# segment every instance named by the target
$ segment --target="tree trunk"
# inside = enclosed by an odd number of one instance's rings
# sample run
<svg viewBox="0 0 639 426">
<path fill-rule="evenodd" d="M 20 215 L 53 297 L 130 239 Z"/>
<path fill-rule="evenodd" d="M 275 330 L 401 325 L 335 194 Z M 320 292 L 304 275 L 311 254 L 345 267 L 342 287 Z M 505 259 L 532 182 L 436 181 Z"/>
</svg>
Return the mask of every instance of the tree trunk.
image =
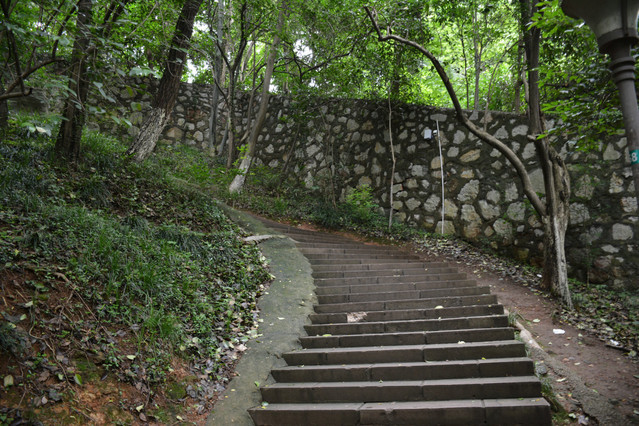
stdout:
<svg viewBox="0 0 639 426">
<path fill-rule="evenodd" d="M 209 120 L 209 150 L 215 150 L 217 146 L 217 134 L 218 106 L 220 93 L 220 89 L 223 85 L 223 81 L 224 71 L 223 73 L 224 64 L 222 56 L 226 53 L 223 50 L 225 45 L 223 32 L 224 28 L 225 10 L 225 4 L 224 0 L 218 0 L 217 21 L 217 37 L 218 49 L 215 58 L 215 83 L 212 90 L 211 109 Z"/>
<path fill-rule="evenodd" d="M 88 94 L 89 82 L 86 77 L 87 63 L 86 53 L 89 47 L 91 33 L 89 27 L 92 22 L 92 0 L 79 0 L 77 6 L 78 10 L 77 21 L 77 33 L 74 43 L 72 54 L 72 63 L 69 76 L 69 85 L 70 93 L 65 101 L 62 113 L 63 120 L 58 133 L 54 150 L 57 159 L 75 163 L 79 158 L 82 133 L 85 121 L 85 102 Z"/>
<path fill-rule="evenodd" d="M 283 29 L 286 7 L 286 0 L 282 0 L 276 29 L 266 65 L 263 84 L 262 96 L 259 109 L 256 118 L 249 140 L 247 149 L 244 157 L 240 165 L 239 171 L 229 186 L 229 192 L 232 193 L 240 192 L 244 184 L 247 175 L 252 163 L 256 148 L 258 136 L 263 126 L 266 116 L 269 100 L 270 81 L 272 77 L 277 56 L 277 51 L 280 40 L 279 34 Z"/>
<path fill-rule="evenodd" d="M 513 112 L 519 113 L 521 108 L 521 89 L 524 83 L 521 77 L 523 51 L 523 40 L 520 38 L 518 45 L 517 54 L 516 70 L 515 73 L 516 75 L 514 87 Z"/>
<path fill-rule="evenodd" d="M 563 161 L 552 147 L 548 146 L 545 139 L 537 141 L 540 157 L 544 159 L 543 168 L 546 190 L 547 215 L 542 217 L 544 228 L 544 265 L 542 279 L 542 288 L 549 290 L 555 295 L 560 297 L 563 302 L 569 309 L 573 308 L 567 277 L 567 266 L 565 250 L 565 235 L 569 220 L 569 208 L 570 186 L 568 171 Z"/>
<path fill-rule="evenodd" d="M 572 305 L 567 280 L 564 241 L 568 222 L 570 190 L 568 173 L 564 163 L 554 150 L 548 144 L 547 140 L 538 140 L 535 133 L 529 136 L 535 143 L 544 175 L 546 191 L 546 201 L 545 206 L 534 189 L 524 163 L 508 145 L 479 128 L 466 117 L 462 109 L 453 86 L 444 68 L 432 53 L 417 43 L 391 33 L 384 35 L 369 8 L 364 7 L 372 23 L 380 41 L 394 40 L 413 47 L 422 53 L 431 61 L 444 85 L 454 106 L 458 119 L 477 137 L 499 151 L 515 169 L 521 181 L 525 194 L 545 225 L 545 248 L 546 252 L 544 274 L 544 282 L 549 284 L 551 288 L 556 288 L 565 305 L 570 309 Z M 530 116 L 539 118 L 537 123 L 531 122 L 531 129 L 542 130 L 541 116 L 539 112 L 539 103 L 534 107 L 530 107 L 531 111 L 538 110 Z M 522 18 L 524 3 L 530 4 L 530 0 L 522 0 Z M 530 85 L 537 84 L 534 73 Z M 529 52 L 539 52 L 538 48 L 527 50 Z M 528 22 L 524 18 L 521 22 Z"/>
<path fill-rule="evenodd" d="M 8 125 L 8 103 L 7 99 L 1 99 L 0 102 L 0 130 L 5 129 Z M 4 93 L 4 86 L 2 83 L 1 77 L 0 79 L 0 93 Z"/>
<path fill-rule="evenodd" d="M 526 25 L 530 18 L 536 11 L 536 6 L 529 0 L 522 0 L 522 27 L 524 31 L 524 46 L 526 51 L 529 95 L 528 101 L 529 127 L 530 138 L 535 141 L 536 150 L 543 172 L 546 195 L 546 206 L 545 213 L 541 217 L 544 227 L 544 268 L 542 277 L 542 287 L 561 297 L 562 301 L 569 309 L 573 308 L 567 277 L 567 268 L 565 252 L 565 235 L 569 219 L 570 182 L 567 169 L 563 161 L 545 138 L 540 139 L 536 137 L 544 131 L 544 125 L 541 115 L 538 65 L 541 34 L 539 29 L 534 27 L 526 29 Z"/>
<path fill-rule="evenodd" d="M 474 60 L 474 93 L 473 110 L 474 112 L 478 111 L 479 107 L 479 89 L 481 71 L 482 47 L 479 42 L 479 33 L 478 35 L 479 27 L 478 29 L 479 24 L 477 18 L 477 12 L 476 7 L 473 13 L 473 38 Z"/>
<path fill-rule="evenodd" d="M 160 81 L 159 87 L 152 104 L 152 108 L 141 128 L 138 136 L 128 149 L 126 154 L 139 162 L 147 158 L 153 151 L 161 133 L 172 112 L 178 93 L 185 63 L 188 45 L 192 34 L 194 21 L 203 0 L 187 0 L 180 13 L 162 77 Z"/>
<path fill-rule="evenodd" d="M 390 233 L 392 227 L 393 213 L 394 193 L 393 189 L 394 183 L 394 176 L 396 165 L 396 159 L 394 151 L 393 133 L 392 124 L 392 110 L 391 99 L 389 95 L 388 102 L 388 119 L 389 139 L 391 156 L 392 164 L 390 175 L 389 192 L 389 214 L 388 229 Z"/>
</svg>

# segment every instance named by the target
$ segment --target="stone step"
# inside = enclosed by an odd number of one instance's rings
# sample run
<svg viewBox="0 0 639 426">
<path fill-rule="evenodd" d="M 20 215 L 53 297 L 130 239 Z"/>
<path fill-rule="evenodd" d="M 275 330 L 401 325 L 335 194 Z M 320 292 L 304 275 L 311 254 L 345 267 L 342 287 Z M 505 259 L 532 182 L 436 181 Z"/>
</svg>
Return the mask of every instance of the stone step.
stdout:
<svg viewBox="0 0 639 426">
<path fill-rule="evenodd" d="M 506 315 L 488 315 L 473 317 L 411 320 L 398 322 L 367 322 L 332 324 L 313 324 L 305 325 L 304 328 L 309 336 L 322 335 L 328 334 L 335 335 L 360 334 L 405 332 L 416 331 L 427 331 L 446 330 L 479 328 L 504 327 L 508 327 L 508 319 Z"/>
<path fill-rule="evenodd" d="M 361 243 L 345 237 L 273 224 L 280 232 L 290 237 L 312 265 L 318 303 L 304 328 L 309 336 L 299 337 L 303 349 L 280 354 L 288 366 L 272 370 L 272 376 L 278 383 L 261 388 L 264 404 L 249 410 L 256 425 L 390 425 L 445 424 L 472 425 L 551 424 L 549 404 L 541 397 L 541 384 L 534 374 L 534 363 L 526 357 L 524 344 L 516 340 L 507 318 L 488 286 L 478 286 L 476 281 L 459 272 L 454 263 L 426 262 L 416 255 L 400 251 L 395 247 Z"/>
<path fill-rule="evenodd" d="M 329 304 L 355 302 L 385 301 L 389 299 L 389 293 L 392 293 L 392 299 L 397 300 L 436 297 L 442 294 L 448 294 L 444 291 L 448 289 L 452 295 L 456 290 L 467 294 L 469 288 L 483 288 L 481 287 L 470 287 L 476 283 L 469 280 L 464 280 L 460 281 L 439 281 L 414 283 L 387 284 L 367 286 L 349 286 L 352 292 L 348 292 L 343 288 L 337 287 L 317 288 L 316 292 L 319 304 Z M 393 290 L 395 285 L 398 290 Z M 334 291 L 339 292 L 334 295 Z M 411 287 L 416 290 L 410 290 Z"/>
<path fill-rule="evenodd" d="M 528 358 L 520 357 L 518 358 L 502 358 L 479 360 L 434 361 L 426 363 L 422 362 L 360 364 L 338 365 L 320 365 L 288 366 L 272 370 L 272 374 L 277 382 L 328 382 L 408 380 L 412 379 L 425 380 L 436 380 L 462 378 L 497 377 L 514 376 L 530 376 L 534 374 L 534 363 Z"/>
<path fill-rule="evenodd" d="M 404 261 L 419 260 L 418 256 L 408 256 L 401 254 L 332 254 L 319 253 L 315 254 L 306 254 L 303 256 L 307 258 L 311 265 L 319 265 L 327 263 L 331 264 L 338 260 L 341 263 L 353 262 L 358 263 L 385 263 L 397 261 Z"/>
<path fill-rule="evenodd" d="M 505 425 L 551 425 L 550 405 L 542 398 L 509 398 L 505 399 L 433 401 L 394 402 L 378 403 L 351 403 L 271 404 L 249 410 L 254 423 L 259 426 L 301 426 L 352 425 L 423 425 L 426 418 L 431 425 L 462 425 L 466 426 Z"/>
<path fill-rule="evenodd" d="M 363 401 L 368 402 L 417 401 L 425 400 L 434 401 L 442 401 L 454 399 L 481 399 L 516 398 L 537 397 L 541 392 L 541 384 L 536 376 L 523 376 L 479 378 L 468 378 L 433 380 L 369 381 L 326 382 L 275 383 L 261 388 L 262 400 L 270 403 L 349 402 Z"/>
<path fill-rule="evenodd" d="M 368 312 L 340 313 L 331 313 L 313 314 L 309 315 L 312 324 L 330 324 L 386 321 L 390 322 L 425 319 L 468 317 L 477 316 L 502 314 L 504 311 L 502 305 L 497 304 L 493 305 L 483 305 L 461 306 L 445 307 L 438 309 L 433 308 L 421 309 L 393 310 L 372 311 Z"/>
<path fill-rule="evenodd" d="M 313 267 L 334 267 L 336 268 L 345 265 L 367 265 L 386 264 L 396 262 L 420 262 L 421 260 L 417 257 L 407 257 L 402 255 L 372 256 L 351 256 L 347 255 L 341 256 L 317 255 L 306 255 L 307 258 Z M 448 264 L 442 262 L 442 265 L 447 266 Z"/>
<path fill-rule="evenodd" d="M 348 303 L 350 299 L 347 297 L 350 295 L 356 296 L 351 302 L 358 302 L 357 296 L 362 295 L 370 296 L 372 294 L 383 294 L 391 291 L 396 294 L 395 300 L 409 299 L 413 299 L 414 295 L 407 297 L 402 297 L 401 293 L 406 291 L 410 292 L 415 290 L 419 291 L 420 297 L 426 299 L 434 297 L 457 296 L 470 296 L 480 294 L 486 294 L 490 293 L 490 287 L 486 286 L 477 286 L 475 281 L 467 280 L 462 281 L 436 281 L 428 283 L 379 284 L 357 286 L 331 287 L 315 288 L 315 294 L 323 299 L 319 302 L 323 304 Z M 366 296 L 363 301 L 376 301 Z M 378 300 L 383 301 L 385 297 Z M 441 287 L 435 288 L 440 285 Z"/>
<path fill-rule="evenodd" d="M 307 349 L 316 348 L 382 346 L 457 343 L 460 341 L 471 342 L 506 340 L 514 338 L 514 330 L 509 327 L 494 327 L 492 328 L 462 329 L 435 331 L 423 331 L 370 334 L 306 336 L 301 337 L 300 342 L 303 348 Z"/>
<path fill-rule="evenodd" d="M 319 304 L 314 307 L 315 313 L 338 313 L 361 312 L 388 310 L 418 309 L 435 308 L 438 306 L 447 307 L 460 306 L 497 304 L 497 296 L 490 294 L 463 296 L 443 297 L 393 300 L 395 293 L 391 292 L 389 296 L 390 300 L 384 301 L 353 302 L 349 303 L 325 304 Z"/>
<path fill-rule="evenodd" d="M 470 342 L 443 344 L 406 345 L 373 347 L 333 348 L 303 349 L 298 351 L 284 353 L 283 357 L 288 365 L 310 365 L 343 364 L 378 363 L 387 362 L 420 362 L 454 360 L 483 359 L 525 356 L 525 347 L 523 343 L 515 340 L 502 340 L 504 341 Z"/>
<path fill-rule="evenodd" d="M 365 277 L 343 278 L 334 278 L 314 279 L 315 283 L 318 287 L 333 286 L 342 286 L 364 284 L 379 284 L 402 283 L 410 282 L 409 283 L 436 281 L 444 281 L 463 280 L 467 279 L 467 275 L 464 273 L 442 273 L 440 274 L 427 274 L 416 276 L 405 275 L 397 276 L 379 276 Z"/>
<path fill-rule="evenodd" d="M 324 254 L 336 256 L 348 254 L 349 255 L 390 255 L 408 258 L 413 258 L 415 255 L 403 254 L 399 253 L 395 250 L 384 247 L 369 246 L 365 246 L 358 248 L 350 248 L 346 247 L 330 248 L 312 247 L 308 248 L 300 247 L 299 251 L 305 255 Z"/>
<path fill-rule="evenodd" d="M 445 268 L 413 268 L 409 269 L 405 268 L 393 268 L 374 270 L 338 271 L 340 270 L 319 272 L 317 271 L 313 271 L 312 275 L 316 280 L 323 279 L 359 278 L 372 277 L 387 277 L 410 276 L 419 276 L 435 274 L 441 274 L 458 273 L 458 269 L 447 267 Z"/>
<path fill-rule="evenodd" d="M 336 260 L 335 263 L 312 265 L 313 273 L 318 272 L 347 271 L 375 271 L 399 268 L 408 269 L 417 269 L 444 268 L 448 268 L 452 267 L 451 264 L 443 262 L 426 262 L 414 260 L 414 261 L 391 262 L 385 263 L 356 263 L 344 264 L 339 261 L 341 260 Z"/>
<path fill-rule="evenodd" d="M 382 250 L 387 251 L 389 247 L 370 244 L 366 244 L 353 241 L 345 240 L 340 242 L 327 240 L 328 241 L 319 241 L 315 240 L 311 241 L 299 241 L 294 238 L 293 239 L 296 243 L 296 245 L 300 250 L 305 249 L 311 249 L 315 248 L 326 249 L 369 249 Z"/>
</svg>

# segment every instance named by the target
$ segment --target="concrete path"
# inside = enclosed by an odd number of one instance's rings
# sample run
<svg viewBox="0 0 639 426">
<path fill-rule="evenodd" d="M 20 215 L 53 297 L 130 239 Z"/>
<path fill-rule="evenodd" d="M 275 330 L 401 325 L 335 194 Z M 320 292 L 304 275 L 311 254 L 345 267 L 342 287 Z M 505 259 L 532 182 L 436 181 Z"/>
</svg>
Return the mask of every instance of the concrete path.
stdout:
<svg viewBox="0 0 639 426">
<path fill-rule="evenodd" d="M 210 424 L 252 424 L 242 411 L 251 403 L 250 414 L 257 425 L 419 424 L 464 424 L 550 424 L 550 406 L 541 396 L 540 381 L 534 376 L 532 361 L 526 357 L 523 343 L 516 340 L 502 308 L 488 290 L 447 264 L 428 263 L 390 247 L 374 247 L 336 236 L 301 230 L 268 221 L 268 227 L 292 238 L 299 251 L 296 255 L 291 240 L 279 238 L 261 243 L 266 256 L 273 259 L 274 274 L 281 279 L 276 268 L 293 266 L 299 273 L 274 283 L 269 293 L 279 292 L 276 306 L 265 304 L 263 308 L 277 310 L 273 316 L 264 309 L 264 335 L 258 342 L 254 341 L 238 367 L 239 376 L 230 385 L 221 402 L 217 404 Z M 311 310 L 313 282 L 309 277 L 310 266 L 298 257 L 300 252 L 311 262 L 317 302 Z M 297 279 L 304 289 L 294 300 L 283 300 L 298 292 Z M 257 223 L 251 223 L 253 229 L 266 233 Z M 261 399 L 257 393 L 256 380 L 260 383 Z M 271 365 L 271 376 L 262 370 Z M 308 315 L 307 324 L 298 315 Z M 283 359 L 269 360 L 280 353 Z M 277 252 L 285 247 L 284 256 Z"/>
<path fill-rule="evenodd" d="M 310 264 L 295 246 L 292 240 L 269 228 L 252 216 L 220 205 L 231 219 L 252 235 L 263 237 L 257 239 L 260 249 L 269 262 L 271 273 L 276 277 L 267 292 L 259 301 L 260 317 L 263 321 L 259 328 L 260 337 L 246 343 L 248 349 L 239 361 L 236 370 L 237 375 L 228 385 L 220 400 L 215 404 L 213 413 L 207 420 L 207 426 L 220 426 L 235 425 L 250 426 L 254 424 L 248 413 L 248 408 L 261 404 L 261 396 L 257 384 L 261 385 L 275 382 L 270 373 L 271 369 L 286 365 L 281 354 L 301 347 L 298 338 L 304 334 L 304 327 L 308 322 L 308 317 L 313 311 L 312 307 L 315 301 L 314 286 Z"/>
</svg>

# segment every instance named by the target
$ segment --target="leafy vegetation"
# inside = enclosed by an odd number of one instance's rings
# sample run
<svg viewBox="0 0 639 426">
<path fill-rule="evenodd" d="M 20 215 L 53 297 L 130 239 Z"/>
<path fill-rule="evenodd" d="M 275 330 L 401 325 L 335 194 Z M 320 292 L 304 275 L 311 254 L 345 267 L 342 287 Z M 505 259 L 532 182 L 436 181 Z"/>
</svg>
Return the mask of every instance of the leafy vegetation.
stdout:
<svg viewBox="0 0 639 426">
<path fill-rule="evenodd" d="M 383 215 L 383 210 L 375 203 L 369 186 L 360 186 L 348 194 L 343 201 L 333 202 L 323 195 L 324 190 L 317 188 L 306 188 L 295 179 L 290 179 L 283 182 L 278 172 L 268 168 L 256 167 L 249 174 L 245 190 L 241 193 L 229 194 L 221 180 L 216 187 L 216 196 L 235 207 L 249 210 L 268 217 L 296 222 L 311 222 L 327 229 L 352 231 L 371 238 L 381 238 L 396 242 L 406 241 L 413 236 L 424 235 L 423 231 L 396 222 L 388 230 L 388 220 Z M 216 173 L 221 174 L 219 167 Z"/>
<path fill-rule="evenodd" d="M 236 348 L 257 332 L 257 299 L 270 277 L 257 247 L 243 243 L 241 231 L 224 216 L 209 194 L 202 191 L 205 166 L 192 151 L 167 149 L 153 160 L 142 165 L 127 162 L 122 155 L 126 146 L 99 133 L 85 137 L 85 159 L 74 167 L 59 166 L 51 161 L 52 140 L 45 134 L 29 134 L 13 128 L 0 143 L 0 247 L 0 279 L 4 303 L 2 309 L 2 375 L 11 375 L 18 386 L 13 401 L 18 402 L 22 393 L 35 407 L 46 406 L 44 398 L 53 389 L 73 402 L 73 390 L 89 381 L 78 362 L 83 359 L 90 361 L 100 376 L 114 377 L 138 387 L 150 402 L 170 379 L 177 359 L 188 361 L 202 381 L 194 385 L 205 397 L 210 383 L 221 381 L 239 353 Z M 29 375 L 39 375 L 49 370 L 52 380 L 29 381 Z"/>
</svg>

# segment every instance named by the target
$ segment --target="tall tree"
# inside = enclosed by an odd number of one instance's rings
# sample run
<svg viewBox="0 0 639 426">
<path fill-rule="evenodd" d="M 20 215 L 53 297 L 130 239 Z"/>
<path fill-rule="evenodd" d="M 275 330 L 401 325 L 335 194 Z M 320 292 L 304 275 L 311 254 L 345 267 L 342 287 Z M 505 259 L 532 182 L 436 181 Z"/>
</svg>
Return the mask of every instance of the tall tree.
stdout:
<svg viewBox="0 0 639 426">
<path fill-rule="evenodd" d="M 530 24 L 533 14 L 538 13 L 536 2 L 529 0 L 520 0 L 521 8 L 521 18 L 528 79 L 529 94 L 528 109 L 530 139 L 534 141 L 536 150 L 543 172 L 546 197 L 545 208 L 545 214 L 541 215 L 544 226 L 544 268 L 542 286 L 559 294 L 567 306 L 572 307 L 572 303 L 567 280 L 567 266 L 565 248 L 565 235 L 569 220 L 570 181 L 568 171 L 564 162 L 549 142 L 547 136 L 541 136 L 545 129 L 541 114 L 541 100 L 539 86 L 539 61 L 541 38 L 541 29 Z"/>
<path fill-rule="evenodd" d="M 77 33 L 73 48 L 71 67 L 69 71 L 69 95 L 65 101 L 63 109 L 63 120 L 58 133 L 54 150 L 58 158 L 73 162 L 79 160 L 81 139 L 86 115 L 85 105 L 89 89 L 89 80 L 86 75 L 89 46 L 91 41 L 91 27 L 93 16 L 93 5 L 91 0 L 79 0 L 77 4 Z"/>
<path fill-rule="evenodd" d="M 417 42 L 395 35 L 390 25 L 384 33 L 380 27 L 375 13 L 367 7 L 365 9 L 378 36 L 379 41 L 400 43 L 412 47 L 428 58 L 434 67 L 442 82 L 454 106 L 457 118 L 471 133 L 500 152 L 512 165 L 519 177 L 525 194 L 533 207 L 544 223 L 545 268 L 544 273 L 550 275 L 544 277 L 544 283 L 549 284 L 553 292 L 561 296 L 563 302 L 567 307 L 572 308 L 572 303 L 567 283 L 565 255 L 560 256 L 564 249 L 565 229 L 567 225 L 567 207 L 569 200 L 569 182 L 565 167 L 559 157 L 549 146 L 545 140 L 536 138 L 537 134 L 529 135 L 535 142 L 544 173 L 546 193 L 545 203 L 542 201 L 533 188 L 530 177 L 523 162 L 509 146 L 477 126 L 468 118 L 462 108 L 454 88 L 446 71 L 438 59 L 427 49 Z"/>
<path fill-rule="evenodd" d="M 67 30 L 67 25 L 75 14 L 77 8 L 68 1 L 64 1 L 54 7 L 46 2 L 37 6 L 31 2 L 20 2 L 16 0 L 0 0 L 0 7 L 2 15 L 0 22 L 0 57 L 3 61 L 0 65 L 0 127 L 6 126 L 8 115 L 8 100 L 32 95 L 34 85 L 29 79 L 53 63 L 63 61 L 66 57 L 60 54 L 60 46 L 64 46 L 72 36 L 71 32 Z M 57 83 L 58 79 L 48 77 L 47 84 Z"/>
<path fill-rule="evenodd" d="M 79 160 L 81 139 L 86 118 L 86 104 L 91 78 L 87 73 L 88 65 L 95 57 L 98 43 L 106 44 L 116 23 L 120 18 L 130 0 L 113 0 L 102 3 L 98 23 L 94 22 L 94 0 L 79 0 L 77 6 L 76 32 L 68 75 L 68 95 L 63 106 L 62 115 L 63 120 L 58 133 L 54 150 L 58 158 L 73 162 Z"/>
<path fill-rule="evenodd" d="M 151 108 L 147 115 L 138 135 L 128 149 L 126 154 L 130 156 L 136 161 L 144 161 L 154 150 L 160 135 L 171 114 L 176 101 L 186 61 L 187 52 L 196 16 L 203 0 L 186 0 L 182 8 L 176 24 L 174 34 L 166 61 L 163 74 L 157 92 L 154 97 Z"/>
<path fill-rule="evenodd" d="M 273 72 L 278 54 L 278 50 L 280 42 L 280 34 L 283 28 L 286 11 L 286 0 L 281 0 L 277 25 L 275 29 L 266 64 L 262 86 L 262 95 L 260 101 L 260 106 L 254 123 L 251 129 L 249 139 L 245 153 L 239 168 L 239 172 L 232 181 L 229 187 L 229 192 L 233 193 L 241 191 L 247 174 L 252 164 L 255 154 L 258 137 L 265 121 L 270 95 L 270 88 Z"/>
</svg>

